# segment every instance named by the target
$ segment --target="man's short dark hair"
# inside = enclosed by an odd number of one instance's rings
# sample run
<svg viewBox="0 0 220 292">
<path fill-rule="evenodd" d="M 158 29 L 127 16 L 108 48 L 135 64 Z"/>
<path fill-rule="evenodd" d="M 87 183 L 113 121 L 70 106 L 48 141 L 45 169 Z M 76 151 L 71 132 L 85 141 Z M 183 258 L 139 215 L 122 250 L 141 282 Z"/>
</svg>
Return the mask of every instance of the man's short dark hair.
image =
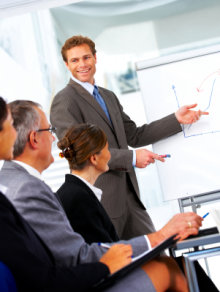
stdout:
<svg viewBox="0 0 220 292">
<path fill-rule="evenodd" d="M 80 35 L 76 35 L 78 36 L 74 36 L 66 40 L 61 50 L 61 52 L 64 62 L 67 62 L 66 51 L 77 46 L 84 45 L 82 44 L 87 44 L 89 46 L 92 53 L 94 56 L 96 53 L 95 44 L 92 40 L 87 37 L 82 36 Z"/>
</svg>

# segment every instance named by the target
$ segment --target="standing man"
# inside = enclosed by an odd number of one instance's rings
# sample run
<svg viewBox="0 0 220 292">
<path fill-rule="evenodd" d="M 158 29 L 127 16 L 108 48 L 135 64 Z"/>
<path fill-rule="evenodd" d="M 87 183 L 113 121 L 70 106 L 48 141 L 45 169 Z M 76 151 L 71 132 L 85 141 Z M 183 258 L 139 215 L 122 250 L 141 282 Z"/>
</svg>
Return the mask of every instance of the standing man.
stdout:
<svg viewBox="0 0 220 292">
<path fill-rule="evenodd" d="M 102 203 L 110 217 L 121 239 L 126 239 L 155 231 L 152 221 L 141 202 L 137 180 L 134 169 L 134 167 L 143 168 L 156 160 L 165 161 L 160 156 L 145 149 L 129 150 L 128 145 L 132 147 L 140 147 L 150 144 L 179 132 L 182 130 L 180 123 L 186 124 L 196 122 L 204 112 L 191 110 L 197 104 L 182 107 L 175 113 L 155 122 L 138 127 L 136 125 L 123 110 L 123 109 L 114 93 L 106 89 L 96 86 L 94 77 L 96 70 L 96 62 L 97 62 L 95 45 L 93 41 L 86 37 L 80 36 L 74 36 L 66 41 L 61 51 L 64 62 L 71 73 L 71 77 L 67 86 L 56 95 L 52 103 L 50 117 L 52 125 L 57 128 L 57 135 L 60 140 L 68 128 L 73 125 L 87 122 L 99 125 L 107 135 L 111 156 L 108 172 L 100 176 L 95 185 L 103 190 Z"/>
</svg>

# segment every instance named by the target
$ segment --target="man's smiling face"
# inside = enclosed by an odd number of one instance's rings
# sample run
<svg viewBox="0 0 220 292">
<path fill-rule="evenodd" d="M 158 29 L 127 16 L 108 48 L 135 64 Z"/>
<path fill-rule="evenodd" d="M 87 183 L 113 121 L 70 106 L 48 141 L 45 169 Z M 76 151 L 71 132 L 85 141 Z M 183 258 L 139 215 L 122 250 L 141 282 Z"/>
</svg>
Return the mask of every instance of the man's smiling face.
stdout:
<svg viewBox="0 0 220 292">
<path fill-rule="evenodd" d="M 94 84 L 94 75 L 96 71 L 96 55 L 93 55 L 91 51 L 89 46 L 86 44 L 82 44 L 82 45 L 74 47 L 66 51 L 66 56 L 67 60 L 66 65 L 69 70 L 73 76 L 77 79 L 82 82 L 88 82 L 92 84 Z"/>
</svg>

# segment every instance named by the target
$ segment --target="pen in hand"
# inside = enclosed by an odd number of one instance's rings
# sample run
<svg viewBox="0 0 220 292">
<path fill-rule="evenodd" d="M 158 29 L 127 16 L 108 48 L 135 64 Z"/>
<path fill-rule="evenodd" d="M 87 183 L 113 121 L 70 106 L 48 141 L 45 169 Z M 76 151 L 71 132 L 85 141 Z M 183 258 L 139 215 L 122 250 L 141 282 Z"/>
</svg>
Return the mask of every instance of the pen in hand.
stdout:
<svg viewBox="0 0 220 292">
<path fill-rule="evenodd" d="M 162 155 L 158 155 L 162 158 L 170 158 L 172 156 L 169 154 L 166 154 Z"/>
<path fill-rule="evenodd" d="M 103 248 L 109 249 L 113 246 L 111 245 L 109 245 L 104 243 L 98 242 L 98 246 L 105 247 Z M 132 260 L 134 257 L 132 254 L 131 256 Z"/>
<path fill-rule="evenodd" d="M 107 244 L 99 242 L 98 245 L 99 246 L 103 247 L 108 249 L 112 247 L 111 246 Z"/>
<path fill-rule="evenodd" d="M 206 214 L 202 216 L 203 219 L 207 217 L 209 214 L 209 212 L 206 213 Z"/>
</svg>

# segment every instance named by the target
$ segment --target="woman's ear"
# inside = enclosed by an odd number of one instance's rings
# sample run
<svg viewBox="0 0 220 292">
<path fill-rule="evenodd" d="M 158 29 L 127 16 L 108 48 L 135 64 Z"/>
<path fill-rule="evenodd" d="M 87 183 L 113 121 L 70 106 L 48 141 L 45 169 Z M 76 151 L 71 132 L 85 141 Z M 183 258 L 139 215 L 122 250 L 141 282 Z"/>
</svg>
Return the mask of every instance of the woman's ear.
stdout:
<svg viewBox="0 0 220 292">
<path fill-rule="evenodd" d="M 91 155 L 89 159 L 91 164 L 95 166 L 97 165 L 97 156 L 98 155 L 95 154 Z"/>
<path fill-rule="evenodd" d="M 38 148 L 38 141 L 37 132 L 35 131 L 31 131 L 30 135 L 29 136 L 29 142 L 32 148 L 34 149 Z"/>
</svg>

